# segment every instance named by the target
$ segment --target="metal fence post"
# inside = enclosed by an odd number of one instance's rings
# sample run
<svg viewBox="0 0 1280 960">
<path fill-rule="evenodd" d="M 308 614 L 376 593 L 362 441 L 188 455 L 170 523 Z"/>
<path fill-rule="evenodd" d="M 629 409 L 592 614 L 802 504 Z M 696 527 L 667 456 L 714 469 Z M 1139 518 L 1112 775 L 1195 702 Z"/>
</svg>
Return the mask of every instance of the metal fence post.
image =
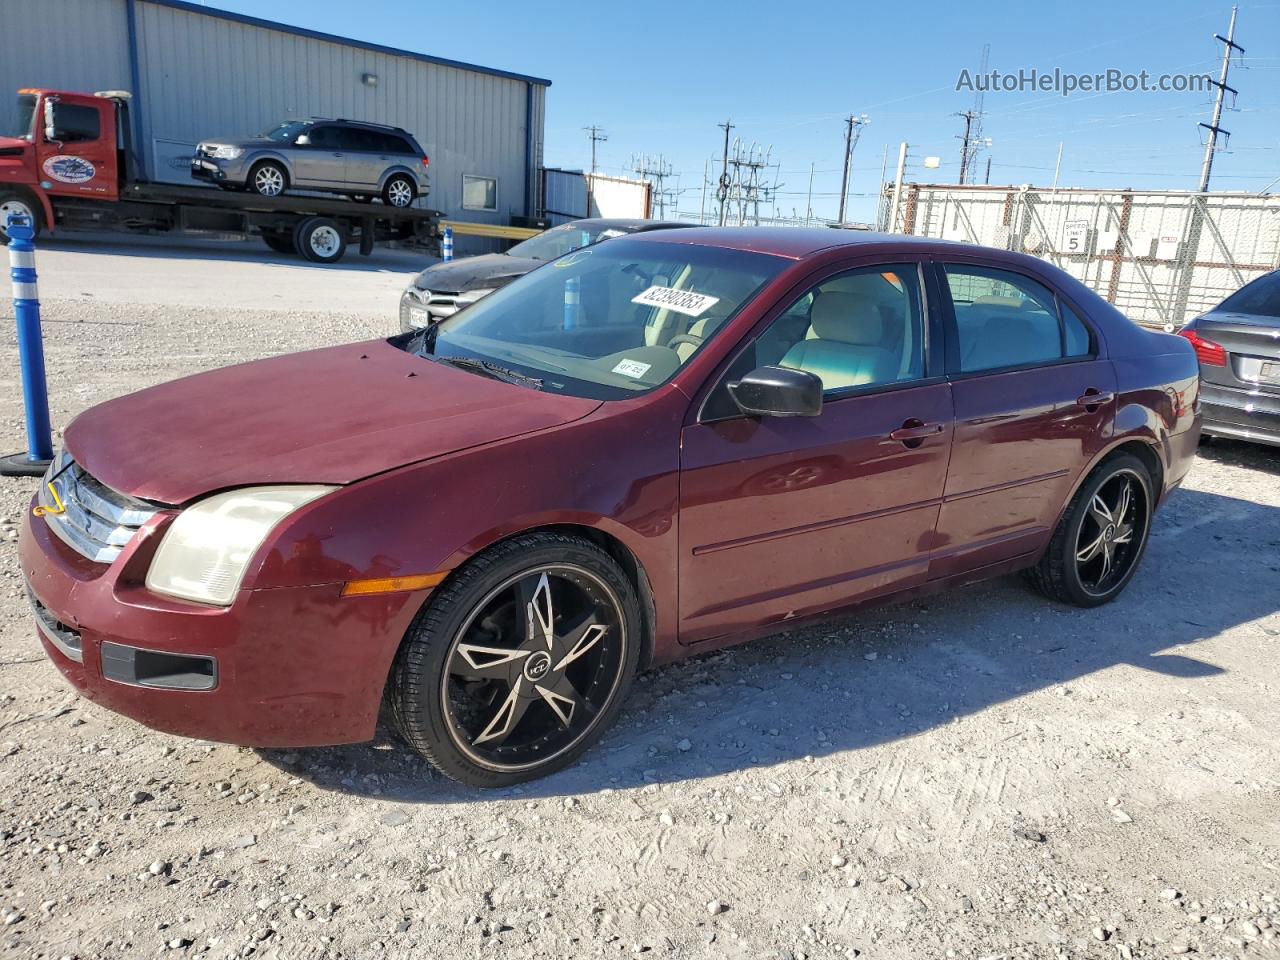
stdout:
<svg viewBox="0 0 1280 960">
<path fill-rule="evenodd" d="M 0 476 L 42 475 L 53 457 L 35 263 L 34 224 L 29 216 L 10 215 L 6 224 L 10 253 L 12 285 L 26 420 L 27 451 L 0 458 Z"/>
</svg>

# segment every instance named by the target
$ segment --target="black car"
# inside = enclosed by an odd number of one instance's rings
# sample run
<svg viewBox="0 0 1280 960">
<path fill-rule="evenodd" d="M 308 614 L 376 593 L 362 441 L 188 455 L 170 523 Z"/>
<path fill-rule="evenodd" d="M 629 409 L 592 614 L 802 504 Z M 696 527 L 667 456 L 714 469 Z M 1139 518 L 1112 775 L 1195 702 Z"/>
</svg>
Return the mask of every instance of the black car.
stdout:
<svg viewBox="0 0 1280 960">
<path fill-rule="evenodd" d="M 1188 323 L 1179 333 L 1193 344 L 1198 355 L 1202 381 L 1203 433 L 1280 446 L 1280 270 L 1253 280 L 1213 309 Z"/>
<path fill-rule="evenodd" d="M 442 319 L 550 260 L 576 249 L 617 236 L 653 230 L 692 227 L 686 223 L 638 219 L 592 218 L 573 221 L 552 228 L 512 247 L 504 253 L 482 255 L 438 263 L 422 271 L 403 293 L 400 305 L 400 325 L 402 332 L 417 329 L 436 319 Z"/>
</svg>

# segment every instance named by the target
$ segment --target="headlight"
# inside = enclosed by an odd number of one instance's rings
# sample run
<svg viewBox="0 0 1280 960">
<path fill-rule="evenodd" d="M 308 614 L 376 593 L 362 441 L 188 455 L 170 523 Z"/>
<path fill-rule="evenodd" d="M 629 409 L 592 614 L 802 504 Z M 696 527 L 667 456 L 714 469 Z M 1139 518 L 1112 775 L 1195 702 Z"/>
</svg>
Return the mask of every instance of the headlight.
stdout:
<svg viewBox="0 0 1280 960">
<path fill-rule="evenodd" d="M 209 155 L 216 159 L 231 160 L 239 158 L 244 152 L 243 148 L 229 145 L 211 145 L 208 149 Z"/>
<path fill-rule="evenodd" d="M 157 593 L 222 606 L 230 605 L 238 590 L 249 563 L 272 529 L 284 518 L 306 504 L 337 488 L 317 485 L 283 485 L 239 489 L 211 496 L 184 510 L 168 528 L 152 562 L 145 581 L 147 588 Z"/>
<path fill-rule="evenodd" d="M 495 291 L 496 287 L 480 288 L 460 292 L 455 299 L 458 304 L 466 305 L 474 302 Z"/>
</svg>

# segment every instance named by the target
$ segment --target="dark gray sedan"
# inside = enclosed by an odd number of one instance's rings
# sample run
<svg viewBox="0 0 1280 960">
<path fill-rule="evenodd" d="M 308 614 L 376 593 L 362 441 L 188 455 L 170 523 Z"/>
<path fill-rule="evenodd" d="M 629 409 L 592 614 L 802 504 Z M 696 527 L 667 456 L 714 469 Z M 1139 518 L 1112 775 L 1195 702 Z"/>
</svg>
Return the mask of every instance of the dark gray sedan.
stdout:
<svg viewBox="0 0 1280 960">
<path fill-rule="evenodd" d="M 514 246 L 504 253 L 489 254 L 438 263 L 422 271 L 403 292 L 400 305 L 400 327 L 403 332 L 423 327 L 432 321 L 450 316 L 458 310 L 541 265 L 573 250 L 616 236 L 652 230 L 689 227 L 694 225 L 669 221 L 611 218 L 591 218 L 573 221 L 554 227 Z"/>
<path fill-rule="evenodd" d="M 1179 333 L 1194 345 L 1199 361 L 1202 383 L 1203 433 L 1280 446 L 1280 271 L 1274 271 L 1249 283 L 1212 310 L 1189 322 Z"/>
</svg>

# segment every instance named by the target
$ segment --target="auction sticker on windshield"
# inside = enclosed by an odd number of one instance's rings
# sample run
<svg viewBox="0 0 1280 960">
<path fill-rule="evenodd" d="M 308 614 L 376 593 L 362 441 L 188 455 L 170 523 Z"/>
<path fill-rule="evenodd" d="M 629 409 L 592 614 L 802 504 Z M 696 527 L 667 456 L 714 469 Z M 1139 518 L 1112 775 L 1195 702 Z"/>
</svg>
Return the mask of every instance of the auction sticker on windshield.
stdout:
<svg viewBox="0 0 1280 960">
<path fill-rule="evenodd" d="M 650 368 L 652 365 L 629 359 L 622 359 L 612 370 L 612 372 L 627 376 L 633 378 L 641 378 Z"/>
<path fill-rule="evenodd" d="M 720 298 L 697 293 L 690 291 L 660 286 L 652 286 L 631 299 L 633 303 L 669 309 L 691 317 L 698 317 L 714 304 L 718 302 Z"/>
</svg>

